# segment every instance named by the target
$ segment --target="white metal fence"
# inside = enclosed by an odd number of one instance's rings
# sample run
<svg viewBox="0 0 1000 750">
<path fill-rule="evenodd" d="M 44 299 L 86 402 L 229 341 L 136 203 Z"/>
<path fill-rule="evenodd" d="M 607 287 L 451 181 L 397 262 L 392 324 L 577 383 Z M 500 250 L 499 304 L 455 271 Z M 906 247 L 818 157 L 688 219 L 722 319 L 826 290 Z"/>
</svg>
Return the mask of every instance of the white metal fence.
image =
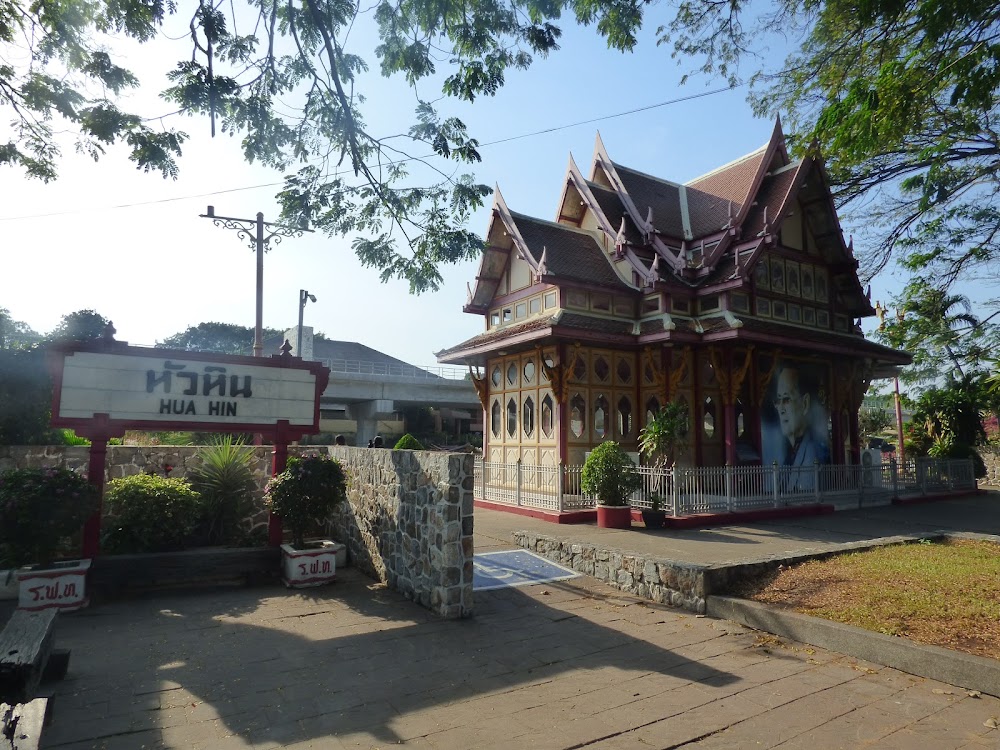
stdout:
<svg viewBox="0 0 1000 750">
<path fill-rule="evenodd" d="M 703 513 L 718 513 L 819 503 L 834 504 L 837 508 L 888 504 L 893 498 L 926 494 L 930 492 L 964 491 L 977 488 L 972 460 L 921 459 L 898 465 L 894 462 L 868 467 L 857 465 L 816 465 L 809 467 L 765 466 L 709 467 L 679 467 L 664 470 L 642 466 L 635 468 L 641 479 L 641 488 L 633 494 L 629 504 L 635 509 L 651 508 L 655 497 L 670 516 L 680 516 Z M 521 463 L 507 464 L 477 460 L 475 466 L 475 493 L 477 498 L 500 504 L 550 511 L 567 511 L 595 508 L 595 499 L 584 494 L 581 488 L 582 465 L 541 466 Z"/>
</svg>

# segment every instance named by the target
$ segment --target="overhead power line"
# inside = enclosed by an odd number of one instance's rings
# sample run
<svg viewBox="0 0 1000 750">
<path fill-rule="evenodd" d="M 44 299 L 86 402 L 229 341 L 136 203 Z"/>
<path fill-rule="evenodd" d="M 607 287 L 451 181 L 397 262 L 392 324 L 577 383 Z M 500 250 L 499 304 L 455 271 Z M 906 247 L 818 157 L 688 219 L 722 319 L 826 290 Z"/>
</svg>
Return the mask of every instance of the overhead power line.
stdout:
<svg viewBox="0 0 1000 750">
<path fill-rule="evenodd" d="M 731 91 L 743 85 L 739 85 L 720 88 L 676 98 L 616 113 L 556 126 L 486 142 L 479 144 L 479 149 L 561 131 L 580 126 L 609 120 L 640 113 L 671 105 Z M 210 192 L 158 199 L 94 208 L 84 208 L 53 212 L 6 217 L 0 217 L 0 221 L 13 221 L 53 217 L 91 211 L 123 209 L 209 197 L 230 193 L 279 186 L 283 181 L 215 190 Z M 435 154 L 429 154 L 422 157 L 410 157 L 399 159 L 384 166 L 431 158 Z M 362 185 L 344 188 L 350 190 L 360 189 Z"/>
</svg>

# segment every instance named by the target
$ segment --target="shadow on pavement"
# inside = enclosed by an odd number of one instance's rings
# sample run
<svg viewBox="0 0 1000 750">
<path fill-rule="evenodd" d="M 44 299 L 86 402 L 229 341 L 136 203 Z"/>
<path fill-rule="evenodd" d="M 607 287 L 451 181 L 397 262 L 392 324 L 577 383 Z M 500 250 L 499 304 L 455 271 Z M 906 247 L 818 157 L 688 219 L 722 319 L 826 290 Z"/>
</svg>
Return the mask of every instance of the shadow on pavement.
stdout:
<svg viewBox="0 0 1000 750">
<path fill-rule="evenodd" d="M 428 734 L 431 707 L 437 732 L 452 719 L 468 724 L 468 710 L 448 707 L 481 695 L 487 713 L 491 694 L 542 683 L 569 670 L 580 674 L 581 694 L 593 690 L 585 675 L 613 666 L 613 680 L 629 681 L 637 673 L 656 673 L 677 683 L 729 684 L 738 678 L 630 634 L 643 629 L 629 620 L 631 601 L 612 593 L 602 595 L 565 582 L 543 584 L 544 592 L 510 588 L 476 594 L 476 617 L 462 621 L 443 621 L 349 569 L 334 586 L 297 592 L 276 588 L 201 591 L 120 602 L 80 613 L 60 623 L 59 643 L 73 649 L 72 673 L 61 688 L 46 746 L 101 741 L 104 746 L 224 747 L 218 743 L 234 735 L 249 744 L 267 741 L 286 744 L 329 736 L 370 735 L 383 743 L 397 743 Z M 664 607 L 660 627 L 668 620 L 680 620 L 677 612 Z M 692 628 L 689 643 L 713 639 Z M 613 701 L 614 684 L 603 694 Z"/>
</svg>

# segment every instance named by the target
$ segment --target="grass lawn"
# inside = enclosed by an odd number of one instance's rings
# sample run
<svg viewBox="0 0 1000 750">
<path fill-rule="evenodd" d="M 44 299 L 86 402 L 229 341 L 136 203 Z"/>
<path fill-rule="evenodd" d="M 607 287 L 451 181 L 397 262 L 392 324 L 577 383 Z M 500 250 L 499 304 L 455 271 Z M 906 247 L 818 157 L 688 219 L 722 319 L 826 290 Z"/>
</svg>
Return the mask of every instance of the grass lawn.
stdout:
<svg viewBox="0 0 1000 750">
<path fill-rule="evenodd" d="M 897 545 L 808 562 L 774 572 L 767 577 L 748 584 L 735 594 L 757 601 L 793 609 L 798 612 L 920 642 L 955 649 L 1000 660 L 1000 545 L 988 541 L 959 541 Z"/>
</svg>

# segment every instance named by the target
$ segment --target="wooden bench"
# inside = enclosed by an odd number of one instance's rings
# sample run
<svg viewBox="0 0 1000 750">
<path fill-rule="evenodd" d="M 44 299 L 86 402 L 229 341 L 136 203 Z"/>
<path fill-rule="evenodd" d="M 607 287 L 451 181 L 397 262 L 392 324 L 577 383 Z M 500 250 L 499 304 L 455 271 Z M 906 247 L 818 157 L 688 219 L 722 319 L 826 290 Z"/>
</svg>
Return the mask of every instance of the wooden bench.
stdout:
<svg viewBox="0 0 1000 750">
<path fill-rule="evenodd" d="M 16 610 L 0 634 L 0 750 L 33 750 L 39 746 L 42 728 L 47 721 L 50 703 L 50 698 L 36 698 L 39 684 L 44 680 L 61 679 L 68 669 L 69 651 L 52 649 L 53 633 L 57 609 L 36 611 Z"/>
</svg>

